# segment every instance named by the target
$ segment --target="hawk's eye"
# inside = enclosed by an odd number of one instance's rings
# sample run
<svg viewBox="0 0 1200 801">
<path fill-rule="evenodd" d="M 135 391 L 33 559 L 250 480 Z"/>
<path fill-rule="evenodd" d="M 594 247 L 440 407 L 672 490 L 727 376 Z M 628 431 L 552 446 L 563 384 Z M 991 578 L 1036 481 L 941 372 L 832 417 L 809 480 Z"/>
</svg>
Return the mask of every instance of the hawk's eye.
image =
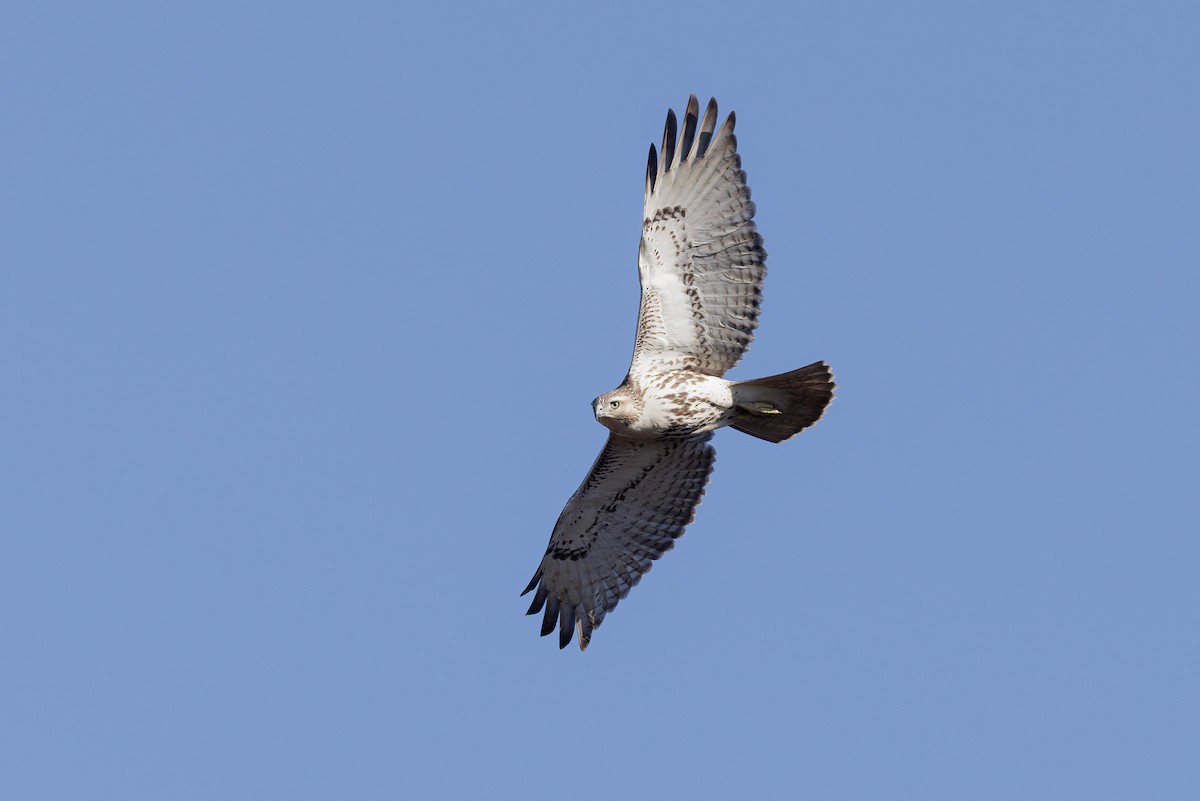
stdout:
<svg viewBox="0 0 1200 801">
<path fill-rule="evenodd" d="M 617 409 L 620 405 L 620 401 L 616 400 L 611 400 L 609 405 L 613 409 Z"/>
</svg>

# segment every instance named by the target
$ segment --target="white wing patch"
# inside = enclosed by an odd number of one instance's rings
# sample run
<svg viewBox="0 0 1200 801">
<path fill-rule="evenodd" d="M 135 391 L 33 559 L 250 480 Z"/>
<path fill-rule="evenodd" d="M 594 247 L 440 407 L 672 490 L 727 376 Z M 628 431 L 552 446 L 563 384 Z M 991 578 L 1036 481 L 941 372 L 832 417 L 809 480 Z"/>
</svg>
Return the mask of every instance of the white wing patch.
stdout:
<svg viewBox="0 0 1200 801">
<path fill-rule="evenodd" d="M 638 256 L 642 295 L 636 343 L 630 373 L 632 377 L 681 368 L 720 377 L 740 359 L 748 347 L 757 323 L 766 255 L 752 219 L 755 211 L 736 147 L 733 113 L 714 135 L 717 108 L 714 100 L 709 102 L 703 121 L 697 129 L 698 104 L 692 95 L 685 113 L 684 128 L 676 142 L 677 123 L 673 111 L 668 113 L 660 159 L 651 145 L 647 172 L 643 232 Z"/>
<path fill-rule="evenodd" d="M 709 436 L 637 441 L 611 435 L 584 482 L 568 502 L 556 524 L 544 557 L 524 594 L 536 590 L 528 615 L 545 609 L 541 633 L 544 637 L 558 627 L 560 648 L 565 647 L 577 626 L 581 650 L 587 646 L 593 630 L 674 542 L 692 520 L 715 461 L 715 451 L 708 443 Z"/>
</svg>

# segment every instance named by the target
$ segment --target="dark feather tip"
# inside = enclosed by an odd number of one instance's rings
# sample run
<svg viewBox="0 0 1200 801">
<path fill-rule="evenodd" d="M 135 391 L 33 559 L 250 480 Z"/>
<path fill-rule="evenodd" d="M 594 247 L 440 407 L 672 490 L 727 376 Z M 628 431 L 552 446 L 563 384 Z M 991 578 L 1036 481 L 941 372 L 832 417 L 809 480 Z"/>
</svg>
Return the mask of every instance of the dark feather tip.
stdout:
<svg viewBox="0 0 1200 801">
<path fill-rule="evenodd" d="M 669 109 L 667 115 L 663 138 L 662 149 L 663 161 L 662 172 L 665 173 L 669 171 L 672 165 L 675 152 L 677 133 L 677 121 L 673 109 Z"/>
<path fill-rule="evenodd" d="M 681 163 L 689 157 L 694 143 L 698 120 L 698 101 L 693 93 L 689 98 L 684 120 L 684 126 L 679 149 Z"/>
<path fill-rule="evenodd" d="M 535 573 L 533 577 L 525 589 L 520 593 L 521 597 L 532 591 L 538 584 L 542 576 L 542 572 L 539 568 Z"/>
<path fill-rule="evenodd" d="M 699 130 L 696 149 L 697 157 L 701 157 L 706 153 L 715 129 L 718 112 L 718 108 L 715 98 L 711 98 L 707 105 L 704 117 Z"/>
<path fill-rule="evenodd" d="M 559 610 L 559 603 L 556 598 L 550 597 L 546 605 L 545 612 L 540 633 L 541 636 L 546 636 L 552 632 L 557 626 Z"/>
<path fill-rule="evenodd" d="M 548 594 L 544 587 L 539 587 L 526 614 L 527 615 L 533 615 L 538 613 L 541 609 L 547 598 Z"/>
<path fill-rule="evenodd" d="M 564 649 L 571 641 L 575 626 L 575 611 L 573 606 L 566 605 L 562 608 L 560 614 L 559 637 L 559 646 L 560 650 Z"/>
</svg>

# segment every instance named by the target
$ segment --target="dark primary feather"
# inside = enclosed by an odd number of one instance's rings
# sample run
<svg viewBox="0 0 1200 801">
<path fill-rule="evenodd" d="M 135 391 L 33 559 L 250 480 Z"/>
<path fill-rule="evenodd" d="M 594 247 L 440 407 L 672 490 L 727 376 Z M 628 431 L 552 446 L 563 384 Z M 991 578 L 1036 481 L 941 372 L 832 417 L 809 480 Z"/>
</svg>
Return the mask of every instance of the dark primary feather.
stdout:
<svg viewBox="0 0 1200 801">
<path fill-rule="evenodd" d="M 568 645 L 575 630 L 576 622 L 576 608 L 572 606 L 568 605 L 562 607 L 560 611 L 559 642 L 560 651 Z"/>
<path fill-rule="evenodd" d="M 541 636 L 546 636 L 556 627 L 559 610 L 559 602 L 557 598 L 553 597 L 549 597 L 546 604 L 545 613 L 540 633 Z"/>
<path fill-rule="evenodd" d="M 538 586 L 541 572 L 537 572 L 530 583 L 521 593 L 522 596 L 537 588 L 537 591 L 526 614 L 530 615 L 534 614 L 542 608 L 547 599 L 547 592 L 544 586 Z"/>
<path fill-rule="evenodd" d="M 667 115 L 663 136 L 662 151 L 662 173 L 665 174 L 669 171 L 672 165 L 675 153 L 677 129 L 677 122 L 675 114 L 673 110 L 669 109 Z"/>
<path fill-rule="evenodd" d="M 714 98 L 710 98 L 700 130 L 697 140 L 697 157 L 702 156 L 706 153 L 714 132 L 718 113 L 717 104 Z"/>
<path fill-rule="evenodd" d="M 681 163 L 687 159 L 691 154 L 698 121 L 698 104 L 694 93 L 690 96 L 684 117 L 684 127 L 681 137 L 679 150 Z"/>
<path fill-rule="evenodd" d="M 658 162 L 656 149 L 653 143 L 650 145 L 647 168 L 645 191 L 647 195 L 653 192 L 655 186 L 657 174 L 657 164 Z"/>
</svg>

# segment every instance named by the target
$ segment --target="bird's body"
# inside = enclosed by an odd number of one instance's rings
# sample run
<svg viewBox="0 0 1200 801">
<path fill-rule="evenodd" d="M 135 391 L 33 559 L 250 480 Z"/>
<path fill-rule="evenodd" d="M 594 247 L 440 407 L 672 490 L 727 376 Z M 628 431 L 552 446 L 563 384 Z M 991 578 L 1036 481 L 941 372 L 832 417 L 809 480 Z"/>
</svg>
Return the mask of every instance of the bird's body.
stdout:
<svg viewBox="0 0 1200 801">
<path fill-rule="evenodd" d="M 647 169 L 643 227 L 638 262 L 642 294 L 633 358 L 624 383 L 592 401 L 595 417 L 610 430 L 609 439 L 585 480 L 563 509 L 541 563 L 525 592 L 536 591 L 528 614 L 545 610 L 541 634 L 558 629 L 561 648 L 577 630 L 581 648 L 587 647 L 593 631 L 692 521 L 716 457 L 709 440 L 717 428 L 728 426 L 773 443 L 785 440 L 817 421 L 832 398 L 833 378 L 824 361 L 777 376 L 738 382 L 723 378 L 748 348 L 757 324 L 766 255 L 753 221 L 754 209 L 733 134 L 734 114 L 716 130 L 717 107 L 711 99 L 701 122 L 697 100 L 691 96 L 680 132 L 673 110 L 668 112 L 660 157 L 652 144 Z"/>
<path fill-rule="evenodd" d="M 672 370 L 645 375 L 641 380 L 628 379 L 618 389 L 597 398 L 593 405 L 597 420 L 618 435 L 636 439 L 651 439 L 672 436 L 688 436 L 709 432 L 730 422 L 734 408 L 732 382 L 721 378 L 685 370 Z M 626 410 L 636 410 L 636 415 L 622 412 Z"/>
</svg>

